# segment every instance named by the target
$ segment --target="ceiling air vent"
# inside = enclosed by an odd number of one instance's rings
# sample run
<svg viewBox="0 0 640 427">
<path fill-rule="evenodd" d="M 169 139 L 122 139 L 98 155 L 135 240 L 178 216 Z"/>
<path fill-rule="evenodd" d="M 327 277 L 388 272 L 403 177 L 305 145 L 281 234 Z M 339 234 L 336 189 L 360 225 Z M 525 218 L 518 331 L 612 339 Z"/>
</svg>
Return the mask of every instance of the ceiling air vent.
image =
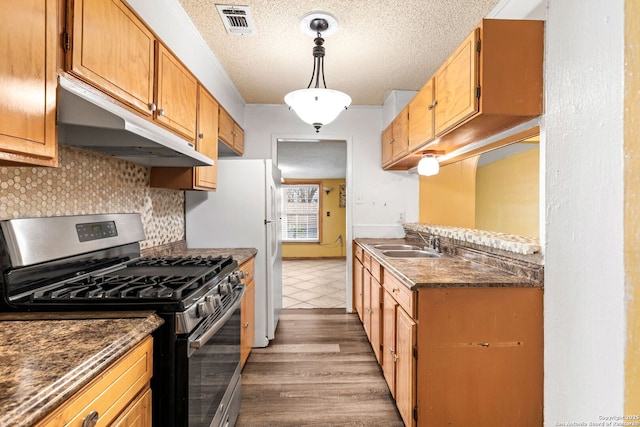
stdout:
<svg viewBox="0 0 640 427">
<path fill-rule="evenodd" d="M 216 7 L 226 29 L 227 33 L 238 35 L 250 35 L 255 34 L 255 27 L 249 6 L 224 5 L 216 4 Z"/>
</svg>

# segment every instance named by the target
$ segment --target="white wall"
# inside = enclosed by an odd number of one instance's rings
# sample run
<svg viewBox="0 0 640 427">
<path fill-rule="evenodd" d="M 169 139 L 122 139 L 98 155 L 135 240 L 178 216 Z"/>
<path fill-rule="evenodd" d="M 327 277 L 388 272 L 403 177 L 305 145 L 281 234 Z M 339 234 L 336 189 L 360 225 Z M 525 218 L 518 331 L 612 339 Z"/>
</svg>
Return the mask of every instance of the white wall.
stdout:
<svg viewBox="0 0 640 427">
<path fill-rule="evenodd" d="M 546 111 L 542 124 L 546 184 L 545 313 L 545 426 L 555 426 L 562 422 L 598 422 L 600 416 L 619 416 L 623 414 L 625 324 L 623 246 L 623 108 L 624 0 L 549 0 L 546 29 L 545 83 Z"/>
<path fill-rule="evenodd" d="M 384 172 L 381 167 L 381 153 L 382 107 L 362 106 L 353 106 L 343 113 L 332 123 L 323 127 L 318 135 L 310 125 L 303 122 L 284 105 L 261 105 L 251 104 L 246 107 L 245 148 L 244 158 L 275 158 L 272 148 L 272 137 L 326 138 L 347 140 L 347 206 L 348 218 L 355 237 L 402 236 L 403 232 L 399 222 L 399 216 L 402 211 L 408 221 L 418 221 L 418 177 L 405 172 Z"/>
</svg>

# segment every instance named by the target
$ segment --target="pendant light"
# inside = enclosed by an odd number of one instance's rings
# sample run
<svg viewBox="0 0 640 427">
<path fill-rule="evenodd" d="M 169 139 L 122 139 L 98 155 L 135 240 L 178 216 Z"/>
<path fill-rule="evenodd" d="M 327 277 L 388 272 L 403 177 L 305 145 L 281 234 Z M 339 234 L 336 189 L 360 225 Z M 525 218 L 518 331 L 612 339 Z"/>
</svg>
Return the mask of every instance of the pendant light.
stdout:
<svg viewBox="0 0 640 427">
<path fill-rule="evenodd" d="M 432 176 L 438 174 L 439 170 L 439 162 L 435 155 L 444 154 L 444 151 L 434 150 L 426 150 L 422 152 L 423 155 L 419 162 L 417 166 L 417 171 L 419 175 L 426 176 Z"/>
<path fill-rule="evenodd" d="M 284 98 L 285 103 L 296 112 L 300 119 L 314 127 L 317 134 L 322 126 L 332 122 L 344 110 L 351 104 L 350 96 L 340 91 L 327 89 L 324 74 L 324 63 L 325 49 L 323 45 L 322 33 L 329 34 L 335 32 L 337 25 L 337 21 L 333 16 L 323 13 L 312 13 L 305 16 L 301 23 L 302 30 L 315 36 L 313 52 L 314 64 L 311 79 L 307 88 L 293 91 L 287 94 Z M 323 88 L 319 86 L 321 80 Z"/>
</svg>

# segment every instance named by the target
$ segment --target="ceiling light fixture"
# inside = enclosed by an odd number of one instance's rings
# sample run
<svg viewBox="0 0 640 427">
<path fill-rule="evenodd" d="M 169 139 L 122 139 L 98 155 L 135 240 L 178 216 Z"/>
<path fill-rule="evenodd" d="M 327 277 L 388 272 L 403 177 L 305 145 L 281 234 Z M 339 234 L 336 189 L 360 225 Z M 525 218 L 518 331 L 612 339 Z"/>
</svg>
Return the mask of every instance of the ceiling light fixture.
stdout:
<svg viewBox="0 0 640 427">
<path fill-rule="evenodd" d="M 323 43 L 322 33 L 328 34 L 334 32 L 338 22 L 333 16 L 323 13 L 313 13 L 305 16 L 301 23 L 301 27 L 308 23 L 308 27 L 316 37 L 314 41 L 315 45 L 313 49 L 314 64 L 311 79 L 307 88 L 293 91 L 287 94 L 284 98 L 285 103 L 296 112 L 300 119 L 314 127 L 317 134 L 322 126 L 332 122 L 337 116 L 351 104 L 350 96 L 340 91 L 327 89 L 324 74 L 324 62 L 325 50 Z M 320 87 L 321 80 L 324 87 Z"/>
<path fill-rule="evenodd" d="M 419 162 L 417 166 L 417 171 L 419 175 L 426 176 L 432 176 L 438 174 L 439 170 L 439 162 L 435 155 L 440 155 L 444 154 L 444 151 L 434 150 L 426 150 L 422 152 L 423 156 Z"/>
</svg>

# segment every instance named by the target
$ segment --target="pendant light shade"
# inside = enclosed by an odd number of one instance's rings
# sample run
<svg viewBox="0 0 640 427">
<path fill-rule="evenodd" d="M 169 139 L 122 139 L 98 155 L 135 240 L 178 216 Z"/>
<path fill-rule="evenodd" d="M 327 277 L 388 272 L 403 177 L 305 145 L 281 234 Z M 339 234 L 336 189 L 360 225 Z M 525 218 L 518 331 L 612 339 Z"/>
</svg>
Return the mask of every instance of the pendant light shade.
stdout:
<svg viewBox="0 0 640 427">
<path fill-rule="evenodd" d="M 432 154 L 427 154 L 422 157 L 417 166 L 417 171 L 419 175 L 426 176 L 432 176 L 438 174 L 439 170 L 439 163 L 436 157 Z"/>
<path fill-rule="evenodd" d="M 344 110 L 348 108 L 351 103 L 350 96 L 340 91 L 327 89 L 324 74 L 324 63 L 325 49 L 323 45 L 324 40 L 321 36 L 322 32 L 326 32 L 330 28 L 329 20 L 333 26 L 330 32 L 334 32 L 337 25 L 335 18 L 328 14 L 314 13 L 303 19 L 303 23 L 306 23 L 305 19 L 309 19 L 309 29 L 317 35 L 314 41 L 315 45 L 313 49 L 314 64 L 311 79 L 307 88 L 293 91 L 287 94 L 284 98 L 285 103 L 298 115 L 300 119 L 314 127 L 317 134 L 322 126 L 332 122 Z M 320 87 L 321 80 L 324 87 Z"/>
<path fill-rule="evenodd" d="M 337 116 L 351 104 L 351 99 L 347 94 L 335 90 L 319 88 L 310 88 L 293 91 L 287 94 L 284 99 L 286 104 L 290 106 L 303 121 L 311 125 L 316 126 L 318 132 L 320 126 L 330 123 L 337 118 Z"/>
</svg>

